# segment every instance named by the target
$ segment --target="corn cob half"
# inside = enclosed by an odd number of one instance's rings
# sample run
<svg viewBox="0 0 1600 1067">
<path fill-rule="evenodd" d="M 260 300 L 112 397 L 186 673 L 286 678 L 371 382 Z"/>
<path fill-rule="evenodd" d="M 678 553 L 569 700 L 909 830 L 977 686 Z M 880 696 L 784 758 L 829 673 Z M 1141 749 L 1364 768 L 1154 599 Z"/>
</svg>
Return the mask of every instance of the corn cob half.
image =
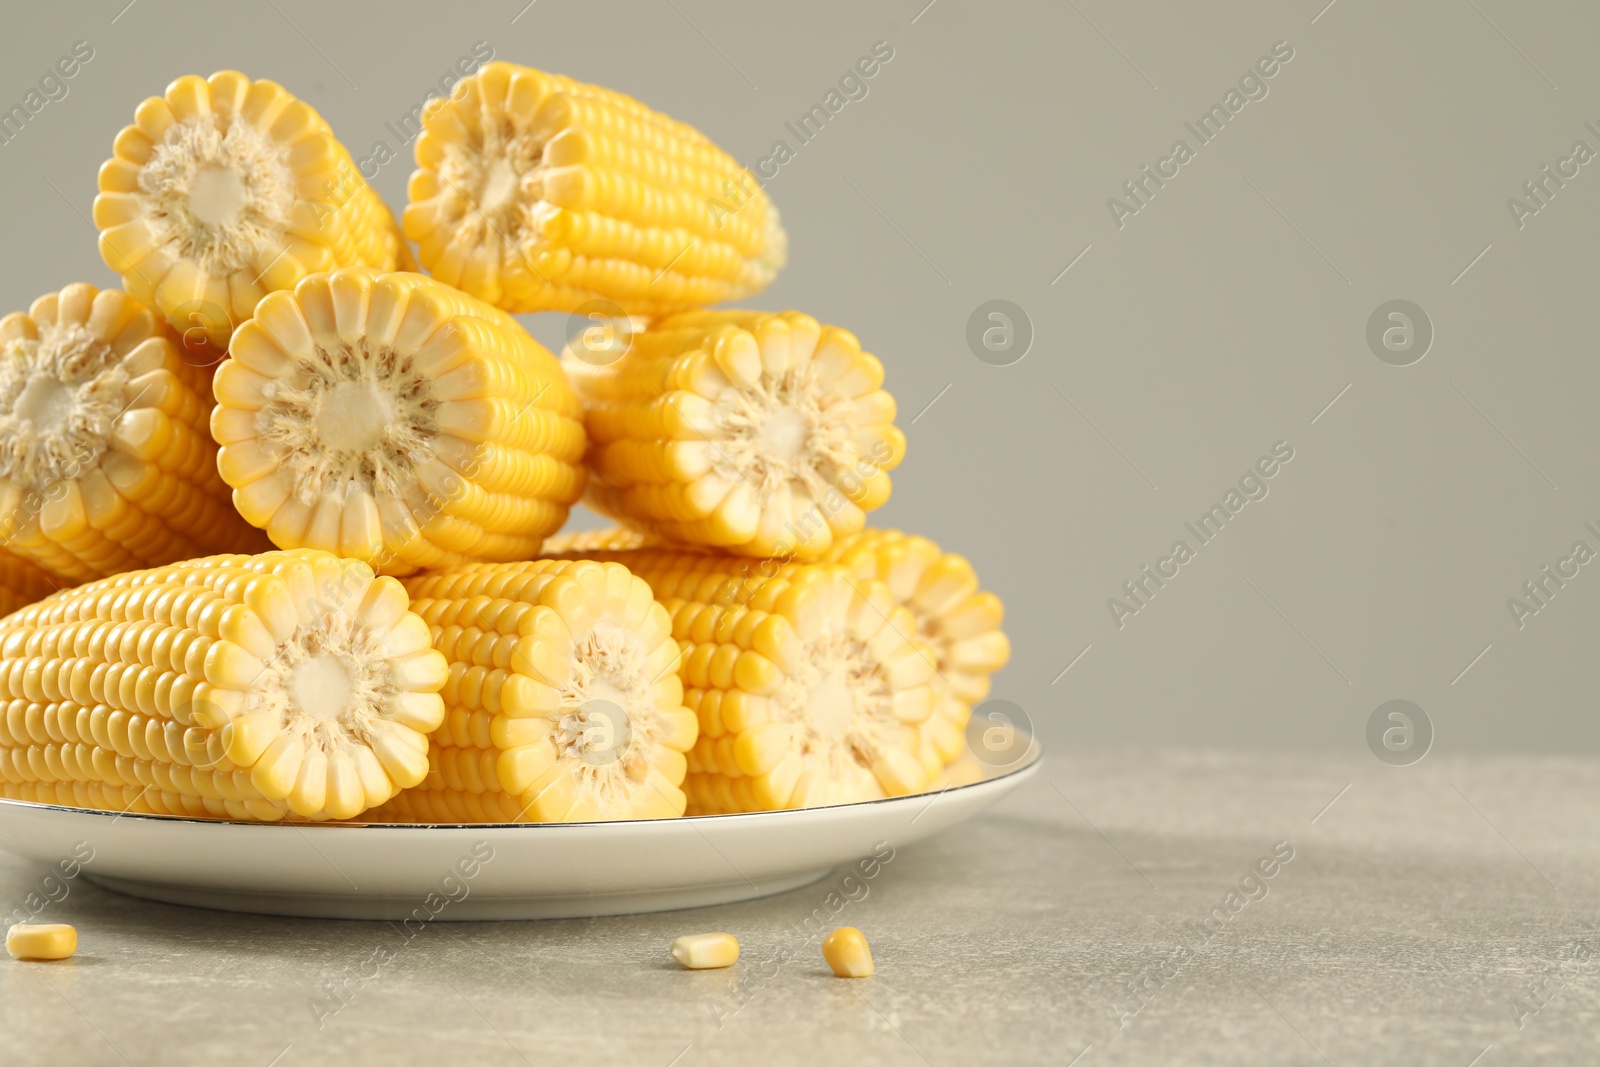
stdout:
<svg viewBox="0 0 1600 1067">
<path fill-rule="evenodd" d="M 425 112 L 403 219 L 406 236 L 419 243 L 419 259 L 434 276 L 509 311 L 576 310 L 588 301 L 607 300 L 629 315 L 657 315 L 739 298 L 765 289 L 785 261 L 786 240 L 775 209 L 748 171 L 699 133 L 618 93 L 512 64 L 493 61 L 452 89 L 451 98 Z"/>
<path fill-rule="evenodd" d="M 375 577 L 368 566 L 315 551 L 213 556 L 120 575 L 55 594 L 0 621 L 0 795 L 15 799 L 109 810 L 253 820 L 350 818 L 378 805 L 427 774 L 427 735 L 442 722 L 446 665 L 397 580 Z"/>
<path fill-rule="evenodd" d="M 701 736 L 690 754 L 685 785 L 689 814 L 740 812 L 854 802 L 916 792 L 926 787 L 934 770 L 923 763 L 936 701 L 933 653 L 916 635 L 916 621 L 881 582 L 856 578 L 842 565 L 742 560 L 702 551 L 646 547 L 615 553 L 595 551 L 592 558 L 620 562 L 648 582 L 672 618 L 672 631 L 680 646 L 685 703 L 698 714 Z"/>
<path fill-rule="evenodd" d="M 865 529 L 835 541 L 824 560 L 844 565 L 860 581 L 882 581 L 897 604 L 910 612 L 916 638 L 931 651 L 937 670 L 930 681 L 936 696 L 934 712 L 920 728 L 919 757 L 930 775 L 936 776 L 968 751 L 964 733 L 973 705 L 988 697 L 991 675 L 1005 666 L 1010 656 L 1010 642 L 1001 628 L 1005 608 L 996 594 L 980 589 L 977 575 L 965 557 L 945 552 L 930 539 L 890 529 Z M 663 548 L 659 538 L 624 527 L 562 534 L 545 542 L 546 557 L 602 559 L 653 570 L 638 562 Z M 770 560 L 745 562 L 740 569 L 741 580 L 764 574 L 792 574 L 805 565 Z"/>
<path fill-rule="evenodd" d="M 315 110 L 272 81 L 252 80 L 235 71 L 220 71 L 207 79 L 191 74 L 171 82 L 163 96 L 147 98 L 115 140 L 112 158 L 101 167 L 93 213 L 103 260 L 122 277 L 127 291 L 165 316 L 179 330 L 203 330 L 212 344 L 224 349 L 234 326 L 249 318 L 266 292 L 291 288 L 307 274 L 358 264 L 384 271 L 413 269 L 410 253 L 389 210 L 361 176 L 349 154 Z"/>
<path fill-rule="evenodd" d="M 235 513 L 215 466 L 216 448 L 205 426 L 213 402 L 208 372 L 185 361 L 164 323 L 123 292 L 76 283 L 35 300 L 27 313 L 15 312 L 0 319 L 0 538 L 8 549 L 71 583 L 217 551 L 252 551 L 268 544 Z"/>
<path fill-rule="evenodd" d="M 684 812 L 685 754 L 697 739 L 696 717 L 684 706 L 670 619 L 644 582 L 617 563 L 544 560 L 520 563 L 480 564 L 407 580 L 414 608 L 430 625 L 435 645 L 450 662 L 442 695 L 449 713 L 432 738 L 427 781 L 400 794 L 372 817 L 408 821 L 451 822 L 582 821 L 679 816 Z"/>
<path fill-rule="evenodd" d="M 0 617 L 7 615 L 54 592 L 60 588 L 48 574 L 36 565 L 4 548 L 0 548 Z"/>
<path fill-rule="evenodd" d="M 543 537 L 559 528 L 583 488 L 581 408 L 555 359 L 506 314 L 422 275 L 347 268 L 305 278 L 293 290 L 270 294 L 233 338 L 229 359 L 216 372 L 212 435 L 222 446 L 217 463 L 240 513 L 282 548 L 311 547 L 366 561 L 383 573 L 400 574 L 472 561 L 525 559 L 537 554 Z"/>
<path fill-rule="evenodd" d="M 614 363 L 594 366 L 569 346 L 563 364 L 585 404 L 591 478 L 587 501 L 595 510 L 671 541 L 720 547 L 744 556 L 810 559 L 825 553 L 836 538 L 861 530 L 866 514 L 889 499 L 889 473 L 905 455 L 905 437 L 895 425 L 896 403 L 882 388 L 884 367 L 850 333 L 796 312 L 685 312 L 634 336 L 632 350 Z"/>
</svg>

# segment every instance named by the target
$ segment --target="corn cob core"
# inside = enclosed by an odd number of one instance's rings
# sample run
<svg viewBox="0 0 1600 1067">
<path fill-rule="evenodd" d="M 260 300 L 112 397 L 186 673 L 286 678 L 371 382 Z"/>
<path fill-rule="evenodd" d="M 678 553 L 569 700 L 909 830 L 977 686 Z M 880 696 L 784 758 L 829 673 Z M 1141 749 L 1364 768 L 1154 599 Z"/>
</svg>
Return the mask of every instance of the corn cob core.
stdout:
<svg viewBox="0 0 1600 1067">
<path fill-rule="evenodd" d="M 0 795 L 16 799 L 109 810 L 254 820 L 350 818 L 383 802 L 427 773 L 427 736 L 443 719 L 444 658 L 431 647 L 427 626 L 411 611 L 405 590 L 393 578 L 376 578 L 366 565 L 316 551 L 212 556 L 109 578 L 55 594 L 0 621 Z"/>
<path fill-rule="evenodd" d="M 56 591 L 59 587 L 46 572 L 29 561 L 5 549 L 0 547 L 0 617 L 7 615 Z"/>
<path fill-rule="evenodd" d="M 149 310 L 121 292 L 79 282 L 35 300 L 27 313 L 15 312 L 0 319 L 0 533 L 6 548 L 71 583 L 220 550 L 250 551 L 267 545 L 232 509 L 215 467 L 215 446 L 204 426 L 213 401 L 207 372 L 183 360 L 170 334 Z"/>
<path fill-rule="evenodd" d="M 478 564 L 407 580 L 414 608 L 430 625 L 435 645 L 450 662 L 443 694 L 449 714 L 431 739 L 427 781 L 400 794 L 374 816 L 401 821 L 458 822 L 581 821 L 678 816 L 684 812 L 685 755 L 697 737 L 696 717 L 684 705 L 670 620 L 647 584 L 616 563 L 544 560 L 520 563 Z"/>
<path fill-rule="evenodd" d="M 583 488 L 581 409 L 556 360 L 508 315 L 424 276 L 347 268 L 306 278 L 291 291 L 270 294 L 234 336 L 229 359 L 216 372 L 212 434 L 222 446 L 217 463 L 240 513 L 282 548 L 311 547 L 366 561 L 383 573 L 402 574 L 477 560 L 513 560 L 537 555 L 543 536 L 558 529 Z"/>
<path fill-rule="evenodd" d="M 679 639 L 685 702 L 699 717 L 701 737 L 690 754 L 686 782 L 689 814 L 725 813 L 846 803 L 920 791 L 933 773 L 921 761 L 935 704 L 933 657 L 915 635 L 915 622 L 881 582 L 858 580 L 838 565 L 755 563 L 701 551 L 648 547 L 613 553 L 596 549 L 588 558 L 622 563 L 649 583 L 672 617 L 673 636 Z"/>
<path fill-rule="evenodd" d="M 627 314 L 657 315 L 739 298 L 766 288 L 786 260 L 786 240 L 775 209 L 747 170 L 697 132 L 618 93 L 512 64 L 495 61 L 454 87 L 450 98 L 425 112 L 403 219 L 406 236 L 419 243 L 419 258 L 436 277 L 509 311 L 575 310 L 587 302 L 607 299 Z"/>
<path fill-rule="evenodd" d="M 667 319 L 635 337 L 632 350 L 614 363 L 598 367 L 568 348 L 563 365 L 586 406 L 586 424 L 591 442 L 589 506 L 620 521 L 678 543 L 716 546 L 745 556 L 808 559 L 824 554 L 835 539 L 862 529 L 866 514 L 889 499 L 889 473 L 905 455 L 905 437 L 894 425 L 896 401 L 882 389 L 883 367 L 847 330 L 823 326 L 801 313 L 690 312 Z"/>
<path fill-rule="evenodd" d="M 234 325 L 249 318 L 265 293 L 291 287 L 307 274 L 360 264 L 386 271 L 411 268 L 410 254 L 388 209 L 360 176 L 349 154 L 316 111 L 271 81 L 253 81 L 236 71 L 221 71 L 206 79 L 190 74 L 173 81 L 162 97 L 147 98 L 115 140 L 112 158 L 102 165 L 94 211 L 102 257 L 134 297 L 152 306 L 179 330 L 201 329 L 216 346 L 225 348 Z"/>
<path fill-rule="evenodd" d="M 937 670 L 930 681 L 936 697 L 933 715 L 923 724 L 918 755 L 930 775 L 936 776 L 968 751 L 964 734 L 972 706 L 989 695 L 991 675 L 1005 666 L 1010 656 L 1010 641 L 1000 628 L 1005 610 L 998 596 L 980 589 L 977 575 L 965 557 L 945 552 L 932 540 L 890 529 L 865 529 L 835 541 L 824 561 L 842 564 L 860 581 L 881 581 L 914 622 L 913 636 L 931 651 Z M 652 535 L 621 527 L 564 534 L 546 541 L 544 552 L 547 557 L 607 559 L 629 565 L 644 551 L 662 549 L 662 543 Z M 773 561 L 744 563 L 740 576 L 793 573 L 798 565 Z"/>
</svg>

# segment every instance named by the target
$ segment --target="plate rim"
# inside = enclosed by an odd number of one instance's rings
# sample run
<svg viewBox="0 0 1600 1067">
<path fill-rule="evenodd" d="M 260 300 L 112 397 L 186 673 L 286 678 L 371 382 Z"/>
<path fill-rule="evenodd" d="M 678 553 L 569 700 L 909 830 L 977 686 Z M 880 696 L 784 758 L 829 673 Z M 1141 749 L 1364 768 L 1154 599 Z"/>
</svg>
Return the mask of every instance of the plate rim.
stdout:
<svg viewBox="0 0 1600 1067">
<path fill-rule="evenodd" d="M 340 831 L 360 829 L 398 831 L 453 830 L 469 829 L 482 830 L 556 831 L 566 828 L 616 827 L 622 833 L 622 828 L 727 821 L 747 822 L 794 815 L 800 812 L 840 812 L 903 801 L 916 796 L 936 797 L 1000 783 L 1035 770 L 1044 757 L 1043 746 L 1035 736 L 1024 754 L 996 775 L 960 785 L 948 785 L 940 790 L 801 808 L 643 819 L 597 820 L 566 822 L 494 822 L 411 823 L 343 821 L 305 822 L 258 822 L 124 811 L 119 812 L 6 798 L 0 798 L 0 818 L 9 810 L 68 813 L 107 817 L 112 821 L 125 818 L 163 824 L 188 824 L 208 826 Z"/>
</svg>

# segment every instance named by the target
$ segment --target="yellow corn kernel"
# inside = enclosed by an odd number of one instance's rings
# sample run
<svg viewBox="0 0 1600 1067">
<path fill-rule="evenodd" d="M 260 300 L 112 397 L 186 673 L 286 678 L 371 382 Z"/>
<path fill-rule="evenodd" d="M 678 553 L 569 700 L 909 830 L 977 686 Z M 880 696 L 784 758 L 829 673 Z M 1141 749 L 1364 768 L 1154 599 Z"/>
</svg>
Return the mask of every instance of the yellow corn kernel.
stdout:
<svg viewBox="0 0 1600 1067">
<path fill-rule="evenodd" d="M 823 560 L 843 565 L 859 580 L 882 581 L 897 604 L 909 611 L 916 635 L 932 653 L 936 669 L 930 688 L 933 701 L 933 712 L 919 726 L 918 754 L 929 773 L 936 776 L 967 752 L 965 733 L 972 706 L 988 695 L 991 675 L 1008 663 L 1010 644 L 1001 628 L 1004 607 L 994 594 L 980 589 L 972 566 L 962 556 L 945 553 L 929 539 L 888 529 L 865 529 L 835 540 Z M 663 543 L 653 535 L 622 527 L 560 535 L 545 542 L 544 554 L 549 557 L 605 559 L 633 566 L 640 550 L 663 549 Z M 749 565 L 751 570 L 772 574 L 793 573 L 800 565 L 774 560 Z"/>
<path fill-rule="evenodd" d="M 579 404 L 555 359 L 508 315 L 424 275 L 349 268 L 305 278 L 291 291 L 271 293 L 234 336 L 229 357 L 216 373 L 211 433 L 222 446 L 216 460 L 239 512 L 283 548 L 313 547 L 367 562 L 383 573 L 399 575 L 478 560 L 517 560 L 537 555 L 543 536 L 557 530 L 582 491 L 585 441 Z"/>
<path fill-rule="evenodd" d="M 131 293 L 189 336 L 225 349 L 234 326 L 250 318 L 265 293 L 291 287 L 308 274 L 359 264 L 382 271 L 415 269 L 410 253 L 388 208 L 358 172 L 350 155 L 316 111 L 272 81 L 253 81 L 236 71 L 220 71 L 205 79 L 189 74 L 170 83 L 164 96 L 147 98 L 115 140 L 112 158 L 101 167 L 94 211 L 102 257 Z"/>
<path fill-rule="evenodd" d="M 369 817 L 405 822 L 570 822 L 671 817 L 684 814 L 686 757 L 697 739 L 697 720 L 684 703 L 670 618 L 646 583 L 620 564 L 539 559 L 531 562 L 474 564 L 406 580 L 414 611 L 430 626 L 433 644 L 449 664 L 442 696 L 448 712 L 430 740 L 428 778 Z"/>
<path fill-rule="evenodd" d="M 859 978 L 870 977 L 874 972 L 874 965 L 869 945 L 865 937 L 859 929 L 852 927 L 842 927 L 833 931 L 823 940 L 822 951 L 825 960 L 836 976 L 844 978 Z"/>
<path fill-rule="evenodd" d="M 628 315 L 659 315 L 740 298 L 764 289 L 784 264 L 787 242 L 776 211 L 752 174 L 698 132 L 615 92 L 509 63 L 492 62 L 454 87 L 448 100 L 424 112 L 403 220 L 406 237 L 419 243 L 418 256 L 432 275 L 508 311 L 574 310 L 591 301 L 606 300 Z"/>
<path fill-rule="evenodd" d="M 376 577 L 367 565 L 315 551 L 208 557 L 115 576 L 54 594 L 0 621 L 0 797 L 94 809 L 259 821 L 345 819 L 379 805 L 428 775 L 428 735 L 443 721 L 446 665 L 397 579 Z"/>
<path fill-rule="evenodd" d="M 922 761 L 935 705 L 933 653 L 918 636 L 914 617 L 881 582 L 856 578 L 843 566 L 815 563 L 779 565 L 690 550 L 650 547 L 630 551 L 585 553 L 587 558 L 621 563 L 648 582 L 671 616 L 686 704 L 698 714 L 701 737 L 688 756 L 688 814 L 710 814 L 841 804 L 907 794 L 925 789 L 934 770 Z"/>
<path fill-rule="evenodd" d="M 55 591 L 59 587 L 46 572 L 34 564 L 4 548 L 0 548 L 0 618 Z"/>
<path fill-rule="evenodd" d="M 739 958 L 740 944 L 732 934 L 722 932 L 679 936 L 670 945 L 671 956 L 686 970 L 729 968 Z"/>
<path fill-rule="evenodd" d="M 666 319 L 634 337 L 631 351 L 611 363 L 596 366 L 570 345 L 563 364 L 584 403 L 590 475 L 587 504 L 631 526 L 679 543 L 718 547 L 743 556 L 813 559 L 827 552 L 835 540 L 862 529 L 866 513 L 886 503 L 891 489 L 888 472 L 903 459 L 906 438 L 894 424 L 896 402 L 882 387 L 883 367 L 850 333 L 795 312 L 689 312 Z"/>
<path fill-rule="evenodd" d="M 0 317 L 0 544 L 59 578 L 73 583 L 213 552 L 251 552 L 270 545 L 235 513 L 216 468 L 216 447 L 205 425 L 213 403 L 209 370 L 195 364 L 156 315 L 123 293 L 77 282 L 35 300 L 29 310 Z"/>
<path fill-rule="evenodd" d="M 16 924 L 9 927 L 6 937 L 6 948 L 10 955 L 17 959 L 43 961 L 67 959 L 75 953 L 77 946 L 77 930 L 69 924 Z"/>
<path fill-rule="evenodd" d="M 611 558 L 610 554 L 622 553 L 642 548 L 665 548 L 667 543 L 654 535 L 627 527 L 619 526 L 580 531 L 566 531 L 545 539 L 541 554 L 546 557 L 586 558 L 592 556 Z"/>
</svg>

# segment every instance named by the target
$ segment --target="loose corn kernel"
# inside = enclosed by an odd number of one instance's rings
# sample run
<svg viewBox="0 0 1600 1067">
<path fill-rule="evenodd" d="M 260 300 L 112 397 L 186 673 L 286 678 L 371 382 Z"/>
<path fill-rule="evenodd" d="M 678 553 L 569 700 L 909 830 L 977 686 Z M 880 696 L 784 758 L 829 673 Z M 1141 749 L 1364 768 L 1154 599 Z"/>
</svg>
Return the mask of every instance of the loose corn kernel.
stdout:
<svg viewBox="0 0 1600 1067">
<path fill-rule="evenodd" d="M 730 967 L 739 957 L 740 947 L 736 938 L 725 931 L 681 936 L 673 941 L 670 948 L 673 958 L 686 969 L 712 969 Z"/>
<path fill-rule="evenodd" d="M 292 287 L 307 274 L 360 264 L 384 271 L 415 269 L 391 211 L 363 179 L 351 157 L 319 114 L 272 81 L 251 79 L 235 71 L 220 71 L 205 79 L 189 74 L 173 81 L 162 96 L 148 98 L 135 110 L 135 121 L 115 138 L 112 158 L 101 167 L 93 214 L 103 259 L 134 297 L 153 307 L 188 338 L 225 348 L 235 325 L 249 319 L 265 293 Z"/>
<path fill-rule="evenodd" d="M 562 362 L 586 409 L 588 506 L 620 521 L 678 543 L 718 547 L 741 556 L 815 559 L 839 539 L 862 529 L 867 513 L 883 505 L 890 496 L 892 471 L 905 455 L 906 438 L 895 425 L 896 403 L 883 385 L 883 367 L 849 332 L 796 312 L 716 311 L 674 315 L 635 335 L 626 355 L 602 366 L 588 360 L 577 341 L 569 345 Z"/>
<path fill-rule="evenodd" d="M 292 290 L 269 294 L 233 337 L 229 358 L 217 369 L 211 432 L 221 447 L 216 463 L 240 514 L 283 548 L 316 548 L 368 562 L 382 573 L 401 575 L 481 560 L 524 560 L 538 553 L 542 537 L 558 529 L 583 490 L 585 440 L 579 404 L 554 357 L 505 313 L 422 275 L 352 267 L 304 278 Z"/>
<path fill-rule="evenodd" d="M 449 99 L 424 111 L 403 220 L 406 237 L 419 242 L 418 257 L 434 277 L 508 311 L 577 310 L 591 301 L 608 301 L 628 315 L 659 315 L 740 298 L 765 288 L 784 264 L 787 242 L 774 207 L 749 171 L 699 133 L 616 92 L 512 64 L 493 61 L 452 89 Z"/>
<path fill-rule="evenodd" d="M 684 814 L 687 755 L 697 739 L 697 719 L 684 704 L 670 617 L 646 583 L 620 564 L 546 559 L 528 562 L 474 564 L 405 580 L 415 610 L 431 629 L 433 644 L 450 665 L 441 696 L 448 712 L 429 740 L 428 777 L 367 818 L 405 822 L 571 822 L 672 817 Z"/>
<path fill-rule="evenodd" d="M 160 318 L 124 293 L 79 282 L 35 299 L 28 310 L 0 317 L 0 541 L 11 551 L 70 584 L 213 552 L 252 552 L 269 547 L 266 539 L 236 514 L 216 468 L 217 449 L 206 426 L 213 403 L 210 370 L 193 364 Z"/>
<path fill-rule="evenodd" d="M 15 924 L 9 928 L 6 937 L 6 948 L 10 955 L 20 960 L 57 960 L 69 958 L 75 953 L 77 945 L 77 931 L 73 926 L 66 924 Z"/>
<path fill-rule="evenodd" d="M 824 958 L 837 977 L 856 978 L 870 977 L 874 972 L 874 965 L 869 945 L 865 937 L 859 929 L 852 927 L 841 927 L 830 933 L 823 942 L 822 949 Z"/>
<path fill-rule="evenodd" d="M 261 821 L 349 819 L 424 780 L 429 771 L 428 736 L 444 719 L 445 658 L 431 647 L 429 631 L 396 578 L 376 577 L 367 565 L 315 551 L 208 557 L 115 576 L 51 595 L 0 620 L 0 797 L 105 810 Z"/>
</svg>

